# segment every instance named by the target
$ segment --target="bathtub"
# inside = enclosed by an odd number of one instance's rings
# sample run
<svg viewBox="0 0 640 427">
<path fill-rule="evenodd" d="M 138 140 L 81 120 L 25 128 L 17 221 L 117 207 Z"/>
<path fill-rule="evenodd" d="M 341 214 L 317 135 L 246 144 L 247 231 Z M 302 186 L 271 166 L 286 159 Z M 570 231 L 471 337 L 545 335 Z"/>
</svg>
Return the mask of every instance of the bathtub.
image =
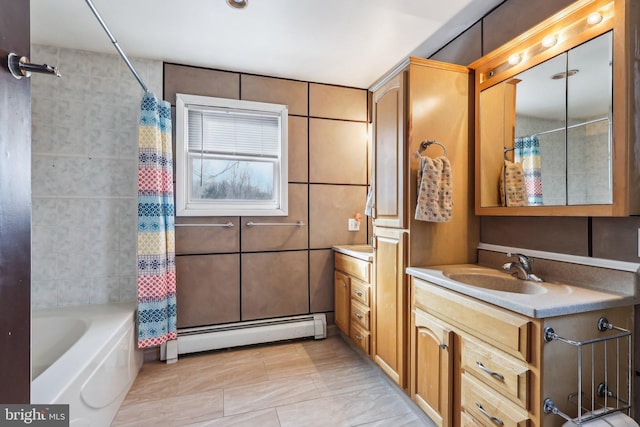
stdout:
<svg viewBox="0 0 640 427">
<path fill-rule="evenodd" d="M 31 403 L 36 404 L 70 404 L 70 425 L 75 427 L 86 426 L 109 426 L 124 399 L 142 364 L 143 356 L 135 342 L 135 303 L 120 303 L 118 304 L 91 305 L 39 310 L 34 310 L 32 314 L 32 370 Z"/>
</svg>

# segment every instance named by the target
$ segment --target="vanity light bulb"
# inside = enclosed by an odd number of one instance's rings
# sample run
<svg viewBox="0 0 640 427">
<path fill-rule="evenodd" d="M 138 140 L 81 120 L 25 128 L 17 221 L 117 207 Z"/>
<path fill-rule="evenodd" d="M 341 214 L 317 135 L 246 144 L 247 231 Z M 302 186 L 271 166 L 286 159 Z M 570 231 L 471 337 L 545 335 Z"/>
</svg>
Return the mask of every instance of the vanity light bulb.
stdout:
<svg viewBox="0 0 640 427">
<path fill-rule="evenodd" d="M 556 36 L 552 35 L 550 35 L 545 37 L 544 37 L 541 42 L 541 45 L 546 48 L 549 48 L 553 46 L 557 43 L 557 39 Z"/>
<path fill-rule="evenodd" d="M 601 14 L 599 12 L 595 12 L 588 15 L 587 19 L 587 23 L 591 25 L 593 25 L 597 24 L 601 22 L 603 18 Z"/>
<path fill-rule="evenodd" d="M 513 54 L 508 57 L 508 63 L 511 65 L 516 65 L 521 62 L 522 59 L 520 55 L 518 54 Z"/>
</svg>

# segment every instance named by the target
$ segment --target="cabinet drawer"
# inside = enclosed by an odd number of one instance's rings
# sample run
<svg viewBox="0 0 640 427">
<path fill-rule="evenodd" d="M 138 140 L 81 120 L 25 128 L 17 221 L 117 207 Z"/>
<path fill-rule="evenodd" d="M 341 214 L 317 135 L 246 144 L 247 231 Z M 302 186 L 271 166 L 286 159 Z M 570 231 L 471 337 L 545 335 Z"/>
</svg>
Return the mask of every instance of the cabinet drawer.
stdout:
<svg viewBox="0 0 640 427">
<path fill-rule="evenodd" d="M 339 270 L 345 273 L 355 277 L 368 283 L 370 283 L 371 271 L 371 263 L 366 261 L 365 261 L 339 253 L 335 253 L 334 264 L 335 262 L 335 269 Z"/>
<path fill-rule="evenodd" d="M 350 336 L 354 343 L 365 352 L 365 354 L 369 355 L 370 343 L 370 333 L 357 324 L 352 324 L 350 330 Z"/>
<path fill-rule="evenodd" d="M 366 330 L 370 330 L 370 310 L 368 307 L 364 306 L 355 300 L 351 300 L 351 317 L 352 323 L 356 323 Z"/>
<path fill-rule="evenodd" d="M 362 304 L 366 307 L 370 307 L 370 287 L 368 284 L 355 279 L 351 280 L 351 298 L 356 301 Z"/>
<path fill-rule="evenodd" d="M 483 425 L 474 419 L 468 414 L 464 412 L 461 412 L 460 415 L 461 426 L 464 427 L 476 427 L 479 425 Z"/>
<path fill-rule="evenodd" d="M 413 302 L 415 306 L 469 332 L 473 335 L 479 337 L 506 352 L 525 361 L 530 361 L 530 353 L 531 349 L 530 338 L 532 327 L 532 319 L 495 306 L 487 303 L 482 302 L 416 278 L 412 278 L 414 286 Z"/>
<path fill-rule="evenodd" d="M 527 427 L 529 419 L 527 411 L 508 400 L 470 375 L 463 373 L 461 377 L 462 379 L 461 394 L 461 407 L 462 411 L 468 414 L 482 425 L 493 427 L 497 425 L 507 427 Z"/>
<path fill-rule="evenodd" d="M 464 338 L 462 341 L 461 366 L 464 371 L 475 376 L 479 380 L 495 389 L 512 400 L 523 408 L 528 410 L 529 368 L 525 362 L 518 360 L 491 348 L 486 345 Z"/>
</svg>

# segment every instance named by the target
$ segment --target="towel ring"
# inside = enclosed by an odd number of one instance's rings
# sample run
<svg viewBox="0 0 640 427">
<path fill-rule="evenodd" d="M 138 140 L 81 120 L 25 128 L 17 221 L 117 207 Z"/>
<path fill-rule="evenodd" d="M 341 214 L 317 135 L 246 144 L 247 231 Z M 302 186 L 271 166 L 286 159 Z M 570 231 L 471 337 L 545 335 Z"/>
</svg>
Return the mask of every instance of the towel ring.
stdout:
<svg viewBox="0 0 640 427">
<path fill-rule="evenodd" d="M 435 140 L 424 140 L 420 145 L 419 149 L 416 153 L 417 157 L 422 157 L 421 154 L 425 149 L 434 144 L 439 146 L 443 149 L 444 155 L 445 156 L 447 156 L 447 151 L 445 146 L 441 143 Z"/>
<path fill-rule="evenodd" d="M 507 158 L 507 154 L 509 151 L 513 151 L 516 149 L 514 148 L 504 148 L 503 150 L 503 154 L 504 160 L 510 160 Z"/>
</svg>

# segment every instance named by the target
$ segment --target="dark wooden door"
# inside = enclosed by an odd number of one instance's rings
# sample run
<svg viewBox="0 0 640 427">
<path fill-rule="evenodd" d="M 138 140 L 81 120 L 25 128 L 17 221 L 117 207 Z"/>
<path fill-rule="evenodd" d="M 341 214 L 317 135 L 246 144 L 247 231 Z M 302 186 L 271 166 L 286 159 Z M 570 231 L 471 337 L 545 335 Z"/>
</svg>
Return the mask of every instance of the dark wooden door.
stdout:
<svg viewBox="0 0 640 427">
<path fill-rule="evenodd" d="M 8 52 L 14 52 L 20 56 L 29 56 L 30 36 L 29 1 L 0 0 L 0 80 L 0 403 L 29 403 L 30 397 L 30 241 L 31 171 L 30 150 L 31 138 L 30 85 L 28 78 L 17 80 L 9 72 L 6 64 Z"/>
</svg>

